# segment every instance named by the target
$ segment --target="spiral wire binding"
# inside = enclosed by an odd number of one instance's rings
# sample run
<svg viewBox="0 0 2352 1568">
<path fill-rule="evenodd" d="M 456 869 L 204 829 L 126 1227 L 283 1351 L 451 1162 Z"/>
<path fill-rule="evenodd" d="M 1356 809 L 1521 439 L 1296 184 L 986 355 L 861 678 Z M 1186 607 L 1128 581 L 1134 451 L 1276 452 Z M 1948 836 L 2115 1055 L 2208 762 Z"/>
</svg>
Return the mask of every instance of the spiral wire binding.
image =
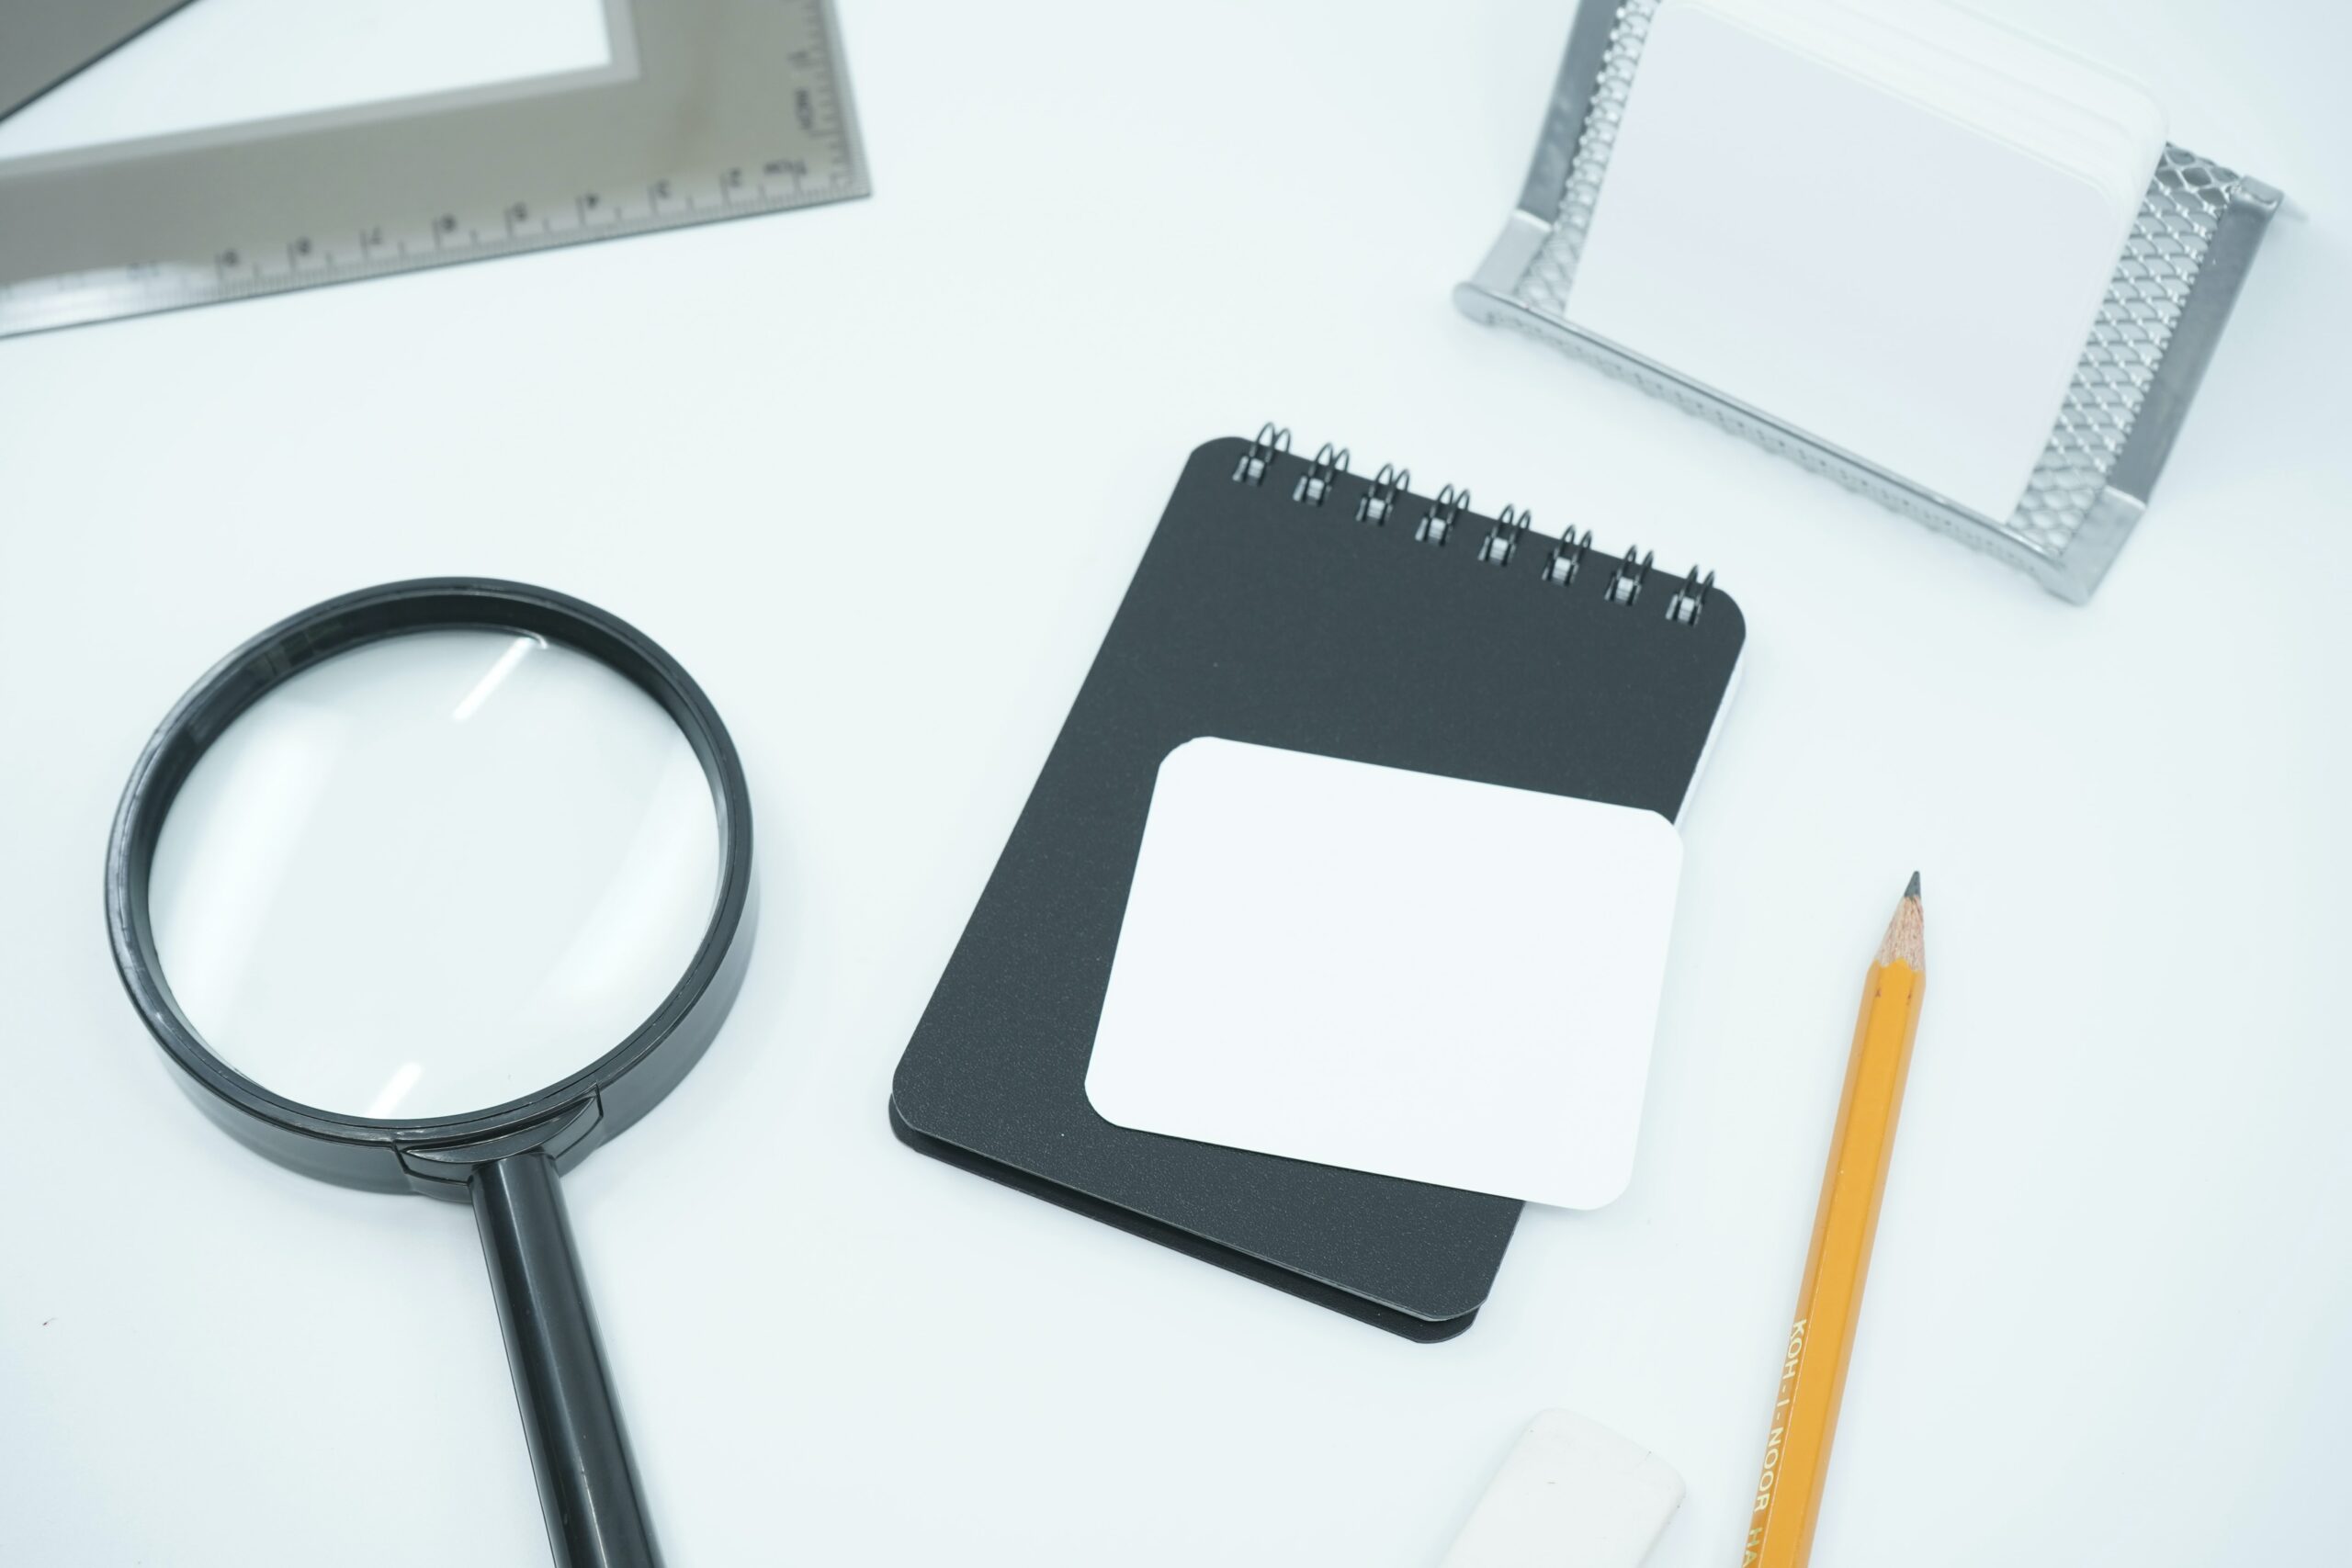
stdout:
<svg viewBox="0 0 2352 1568">
<path fill-rule="evenodd" d="M 1414 539 L 1442 547 L 1446 542 L 1460 513 L 1470 506 L 1471 495 L 1466 488 L 1458 491 L 1453 485 L 1442 486 L 1438 497 L 1417 527 Z"/>
<path fill-rule="evenodd" d="M 1377 472 L 1371 490 L 1359 502 L 1356 513 L 1357 520 L 1374 525 L 1382 525 L 1401 493 L 1410 489 L 1411 471 L 1384 464 Z"/>
<path fill-rule="evenodd" d="M 1293 491 L 1293 499 L 1305 504 L 1319 506 L 1327 497 L 1333 482 L 1339 475 L 1348 472 L 1351 455 L 1349 451 L 1327 442 L 1320 446 L 1306 473 L 1300 478 Z"/>
<path fill-rule="evenodd" d="M 1476 557 L 1480 562 L 1498 566 L 1508 566 L 1514 557 L 1521 539 L 1532 523 L 1532 513 L 1522 513 L 1513 506 L 1506 505 L 1482 544 Z"/>
<path fill-rule="evenodd" d="M 1278 427 L 1270 422 L 1261 426 L 1249 446 L 1232 476 L 1235 481 L 1256 485 L 1261 482 L 1269 463 L 1275 452 L 1288 453 L 1291 444 L 1291 432 L 1285 427 Z"/>
<path fill-rule="evenodd" d="M 1694 564 L 1682 585 L 1668 601 L 1666 619 L 1680 624 L 1690 624 L 1696 621 L 1713 585 L 1714 574 L 1709 570 L 1702 580 L 1700 567 Z"/>
<path fill-rule="evenodd" d="M 1623 606 L 1630 606 L 1636 602 L 1645 583 L 1654 561 L 1654 552 L 1641 553 L 1637 560 L 1638 547 L 1628 547 L 1623 561 L 1612 574 L 1605 591 L 1606 601 Z"/>
<path fill-rule="evenodd" d="M 1591 550 L 1593 536 L 1589 528 L 1578 538 L 1574 528 L 1566 531 L 1548 554 L 1543 569 L 1544 581 L 1549 584 L 1565 587 L 1573 583 L 1585 558 Z"/>
<path fill-rule="evenodd" d="M 1320 507 L 1328 501 L 1340 478 L 1350 474 L 1351 451 L 1326 441 L 1292 488 L 1291 500 L 1301 505 Z M 1494 521 L 1475 557 L 1481 563 L 1507 569 L 1516 561 L 1533 520 L 1532 513 L 1508 504 Z M 1568 528 L 1553 545 L 1539 564 L 1541 579 L 1547 585 L 1567 589 L 1577 581 L 1593 549 L 1593 533 Z M 1375 526 L 1384 525 L 1410 490 L 1410 470 L 1383 463 L 1356 503 L 1354 518 Z M 1442 547 L 1471 504 L 1470 491 L 1445 485 L 1423 514 L 1414 532 L 1415 540 Z M 1601 590 L 1606 603 L 1630 607 L 1639 601 L 1653 570 L 1655 554 L 1633 546 L 1614 566 Z M 1231 476 L 1234 482 L 1261 485 L 1276 455 L 1290 454 L 1291 430 L 1268 422 L 1251 440 Z M 1674 625 L 1696 624 L 1713 589 L 1715 574 L 1695 564 L 1666 602 L 1665 619 Z"/>
</svg>

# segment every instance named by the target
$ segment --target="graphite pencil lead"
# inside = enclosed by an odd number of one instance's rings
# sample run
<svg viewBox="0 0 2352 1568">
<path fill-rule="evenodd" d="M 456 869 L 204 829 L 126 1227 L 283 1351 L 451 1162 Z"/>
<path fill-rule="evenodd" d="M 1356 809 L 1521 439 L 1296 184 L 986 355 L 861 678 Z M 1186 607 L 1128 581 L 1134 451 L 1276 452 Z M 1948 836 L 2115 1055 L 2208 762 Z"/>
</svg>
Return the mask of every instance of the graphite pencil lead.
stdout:
<svg viewBox="0 0 2352 1568">
<path fill-rule="evenodd" d="M 1914 900 L 1921 898 L 1921 875 L 1916 869 L 1910 878 L 1904 896 Z"/>
</svg>

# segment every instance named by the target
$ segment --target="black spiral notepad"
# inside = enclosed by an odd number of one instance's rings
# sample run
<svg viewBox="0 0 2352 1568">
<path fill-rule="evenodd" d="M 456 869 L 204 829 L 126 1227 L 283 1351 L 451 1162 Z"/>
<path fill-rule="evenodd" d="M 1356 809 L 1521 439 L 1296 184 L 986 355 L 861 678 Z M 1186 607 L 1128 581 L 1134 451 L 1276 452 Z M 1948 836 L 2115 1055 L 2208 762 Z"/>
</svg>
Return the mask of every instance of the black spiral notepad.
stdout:
<svg viewBox="0 0 2352 1568">
<path fill-rule="evenodd" d="M 1306 460 L 1271 427 L 1253 441 L 1216 440 L 1193 453 L 1080 692 L 895 1075 L 892 1127 L 917 1149 L 1413 1338 L 1439 1340 L 1465 1329 L 1487 1295 L 1521 1208 L 1519 1201 L 1114 1127 L 1090 1105 L 1084 1082 L 1159 763 L 1182 742 L 1210 737 L 1679 815 L 1731 684 L 1745 638 L 1741 611 L 1710 579 L 1653 571 L 1647 554 L 1604 555 L 1584 536 L 1542 537 L 1512 509 L 1487 517 L 1450 487 L 1430 499 L 1388 468 L 1366 479 L 1329 446 Z M 1546 958 L 1497 933 L 1495 985 L 1544 986 Z M 1410 962 L 1414 932 L 1397 931 L 1398 962 Z"/>
</svg>

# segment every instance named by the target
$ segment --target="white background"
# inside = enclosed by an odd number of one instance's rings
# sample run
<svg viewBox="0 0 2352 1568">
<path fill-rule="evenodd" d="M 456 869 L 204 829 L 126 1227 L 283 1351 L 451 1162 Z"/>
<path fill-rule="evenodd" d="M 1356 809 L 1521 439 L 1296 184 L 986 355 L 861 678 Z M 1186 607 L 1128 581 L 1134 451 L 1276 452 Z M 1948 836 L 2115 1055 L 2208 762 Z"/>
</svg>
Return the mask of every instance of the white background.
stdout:
<svg viewBox="0 0 2352 1568">
<path fill-rule="evenodd" d="M 0 344 L 0 1037 L 9 1134 L 0 1221 L 0 1558 L 16 1564 L 516 1564 L 544 1542 L 470 1218 L 458 1208 L 309 1182 L 246 1153 L 194 1111 L 119 994 L 101 931 L 99 866 L 115 793 L 152 724 L 217 654 L 288 611 L 362 583 L 432 571 L 515 575 L 578 592 L 641 624 L 699 676 L 732 725 L 753 778 L 767 905 L 752 976 L 725 1035 L 671 1100 L 568 1183 L 646 1482 L 673 1563 L 1431 1564 L 1529 1415 L 1565 1403 L 1658 1449 L 1690 1483 L 1662 1568 L 1735 1562 L 1864 963 L 1906 874 L 1925 869 L 1934 976 L 1815 1561 L 1823 1568 L 2321 1562 L 2342 1551 L 2352 1438 L 2352 1055 L 2342 1029 L 2351 463 L 2345 439 L 2352 25 L 2317 0 L 2000 0 L 1991 7 L 2144 77 L 2172 109 L 2176 140 L 2281 185 L 2309 214 L 2273 232 L 2143 529 L 2088 610 L 1526 342 L 1471 326 L 1449 306 L 1515 193 L 1569 20 L 1566 3 L 846 4 L 843 23 L 877 194 L 864 202 Z M 1750 615 L 1747 675 L 1692 811 L 1676 952 L 1634 1184 L 1607 1211 L 1528 1213 L 1481 1322 L 1452 1344 L 1413 1346 L 917 1156 L 886 1132 L 888 1077 L 1190 446 L 1272 417 L 1501 502 L 1716 567 Z M 257 101 L 308 68 L 297 34 L 266 28 L 192 79 L 243 69 Z"/>
</svg>

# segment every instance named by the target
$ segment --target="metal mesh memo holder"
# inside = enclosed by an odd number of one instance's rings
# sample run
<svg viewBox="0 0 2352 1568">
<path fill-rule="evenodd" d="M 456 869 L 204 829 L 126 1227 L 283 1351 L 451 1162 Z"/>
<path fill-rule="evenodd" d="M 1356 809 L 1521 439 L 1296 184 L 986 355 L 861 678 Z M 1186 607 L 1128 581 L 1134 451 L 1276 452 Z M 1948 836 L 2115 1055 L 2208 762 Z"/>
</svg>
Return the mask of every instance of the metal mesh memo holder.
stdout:
<svg viewBox="0 0 2352 1568">
<path fill-rule="evenodd" d="M 1473 319 L 1529 333 L 2030 573 L 2054 594 L 2086 603 L 2143 512 L 2280 195 L 2276 189 L 2174 146 L 2166 148 L 2146 193 L 2024 499 L 2006 520 L 1963 509 L 1894 474 L 1820 443 L 1771 416 L 1583 332 L 1565 320 L 1566 302 L 1657 0 L 1589 0 L 1579 7 L 1538 145 L 1516 209 L 1474 277 L 1455 289 L 1455 303 Z"/>
</svg>

